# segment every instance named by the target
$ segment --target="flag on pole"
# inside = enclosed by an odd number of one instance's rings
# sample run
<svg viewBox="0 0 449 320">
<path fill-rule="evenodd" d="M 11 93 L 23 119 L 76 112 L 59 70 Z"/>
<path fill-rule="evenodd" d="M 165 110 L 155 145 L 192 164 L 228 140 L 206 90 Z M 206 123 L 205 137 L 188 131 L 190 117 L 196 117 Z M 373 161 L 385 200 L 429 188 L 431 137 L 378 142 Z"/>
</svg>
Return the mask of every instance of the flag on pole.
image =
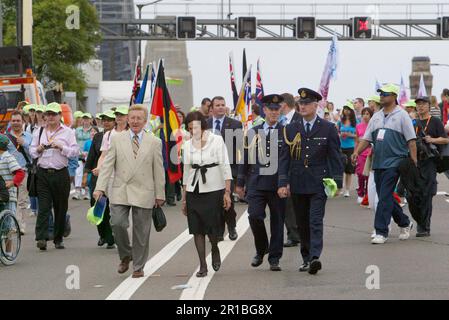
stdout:
<svg viewBox="0 0 449 320">
<path fill-rule="evenodd" d="M 243 70 L 242 74 L 243 78 L 243 81 L 245 81 L 245 76 L 247 72 L 247 66 L 246 51 L 247 50 L 243 49 L 243 64 L 242 62 Z"/>
<path fill-rule="evenodd" d="M 140 87 L 139 81 L 141 74 L 140 56 L 137 57 L 135 72 L 133 81 L 133 85 L 132 92 L 129 105 L 131 106 L 134 102 L 135 97 L 137 97 Z"/>
<path fill-rule="evenodd" d="M 260 57 L 257 62 L 257 67 L 256 84 L 255 99 L 256 103 L 260 106 L 262 106 L 262 102 L 261 101 L 264 95 L 264 90 L 262 82 L 260 67 Z M 263 113 L 263 108 L 260 108 L 260 114 L 262 118 L 265 118 L 264 111 Z"/>
<path fill-rule="evenodd" d="M 151 91 L 150 98 L 152 99 L 154 94 L 154 90 L 156 82 L 156 62 L 153 62 L 152 65 L 151 70 L 150 83 L 150 87 Z"/>
<path fill-rule="evenodd" d="M 408 96 L 404 82 L 402 75 L 401 74 L 400 90 L 398 99 L 399 101 L 399 105 L 403 106 L 409 99 Z"/>
<path fill-rule="evenodd" d="M 251 67 L 250 65 L 250 70 L 246 72 L 241 88 L 238 101 L 235 112 L 235 116 L 239 116 L 242 123 L 246 123 L 248 120 L 248 116 L 246 102 L 246 94 L 248 91 L 247 87 L 249 86 L 249 93 L 250 91 L 250 82 L 249 80 Z"/>
<path fill-rule="evenodd" d="M 427 93 L 424 81 L 424 78 L 422 72 L 421 74 L 419 88 L 417 96 L 417 98 L 422 97 L 427 97 Z"/>
<path fill-rule="evenodd" d="M 336 72 L 337 68 L 338 50 L 338 38 L 335 33 L 332 38 L 332 41 L 329 49 L 325 67 L 322 76 L 320 83 L 319 92 L 323 96 L 323 101 L 327 101 L 329 90 L 330 80 L 336 77 Z"/>
<path fill-rule="evenodd" d="M 234 64 L 233 55 L 231 51 L 229 54 L 229 64 L 230 70 L 231 86 L 233 97 L 233 101 L 234 111 L 236 107 L 238 100 L 238 93 L 236 88 L 235 79 L 234 68 Z"/>
<path fill-rule="evenodd" d="M 142 104 L 144 101 L 146 90 L 147 85 L 148 81 L 149 71 L 149 65 L 147 65 L 144 78 L 141 85 L 140 89 L 136 98 L 135 99 L 134 103 L 138 104 Z"/>
<path fill-rule="evenodd" d="M 181 127 L 177 115 L 176 110 L 172 101 L 166 85 L 164 66 L 162 60 L 160 60 L 156 80 L 153 99 L 151 107 L 151 114 L 159 117 L 164 129 L 160 130 L 160 137 L 162 141 L 162 151 L 164 162 L 164 166 L 167 171 L 170 183 L 174 183 L 182 178 L 182 174 L 179 160 L 181 137 L 180 135 L 175 141 L 172 141 L 175 133 Z M 172 162 L 172 155 L 176 155 L 176 159 L 177 163 Z"/>
<path fill-rule="evenodd" d="M 247 121 L 252 121 L 252 109 L 251 105 L 252 95 L 251 89 L 252 91 L 251 80 L 251 65 L 248 71 L 247 85 L 245 87 L 245 105 L 247 112 Z"/>
<path fill-rule="evenodd" d="M 381 88 L 381 85 L 377 79 L 376 78 L 375 88 L 375 92 L 379 92 L 377 90 Z"/>
</svg>

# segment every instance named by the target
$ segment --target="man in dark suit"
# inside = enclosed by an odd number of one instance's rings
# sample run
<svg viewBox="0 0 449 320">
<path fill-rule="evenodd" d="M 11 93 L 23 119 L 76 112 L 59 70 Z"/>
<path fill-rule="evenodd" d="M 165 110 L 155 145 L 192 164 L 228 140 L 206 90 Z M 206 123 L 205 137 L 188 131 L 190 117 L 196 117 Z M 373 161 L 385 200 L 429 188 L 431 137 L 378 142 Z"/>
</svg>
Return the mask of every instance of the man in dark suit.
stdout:
<svg viewBox="0 0 449 320">
<path fill-rule="evenodd" d="M 327 197 L 323 182 L 324 177 L 336 180 L 341 185 L 343 166 L 340 155 L 340 142 L 335 125 L 317 116 L 318 101 L 322 99 L 320 94 L 308 88 L 300 88 L 298 91 L 300 95 L 299 110 L 302 120 L 292 123 L 286 127 L 286 135 L 281 154 L 279 174 L 279 188 L 278 193 L 280 197 L 287 197 L 291 193 L 300 236 L 301 254 L 304 262 L 299 271 L 307 271 L 311 274 L 315 274 L 323 267 L 319 259 L 323 248 L 323 221 Z"/>
<path fill-rule="evenodd" d="M 231 164 L 232 175 L 234 180 L 237 178 L 238 172 L 238 161 L 239 163 L 237 140 L 235 136 L 233 137 L 232 133 L 236 130 L 242 130 L 242 124 L 238 121 L 226 116 L 226 108 L 225 99 L 220 96 L 216 96 L 211 100 L 212 116 L 207 121 L 208 129 L 210 129 L 216 134 L 221 134 L 225 142 L 228 149 L 229 160 Z M 225 212 L 225 221 L 228 228 L 229 235 L 229 239 L 233 241 L 237 239 L 238 235 L 236 231 L 236 213 L 232 202 L 231 208 Z M 234 181 L 231 186 L 231 190 L 234 190 Z M 228 137 L 232 137 L 232 141 L 227 141 Z M 229 134 L 225 134 L 227 130 Z M 243 131 L 240 133 L 243 134 Z"/>
<path fill-rule="evenodd" d="M 248 131 L 247 142 L 244 152 L 244 163 L 239 166 L 239 172 L 237 182 L 237 192 L 241 198 L 245 197 L 243 188 L 246 185 L 249 218 L 250 226 L 254 236 L 256 254 L 251 264 L 254 268 L 262 264 L 264 255 L 268 252 L 268 259 L 271 271 L 281 271 L 279 264 L 283 251 L 283 228 L 286 200 L 279 197 L 277 193 L 278 187 L 278 176 L 279 156 L 283 142 L 283 126 L 278 122 L 280 114 L 280 103 L 283 99 L 281 95 L 274 94 L 264 96 L 261 101 L 264 105 L 264 110 L 266 117 L 265 122 L 252 128 Z M 264 221 L 266 215 L 265 210 L 268 205 L 270 212 L 270 226 L 271 236 L 269 242 Z"/>
</svg>

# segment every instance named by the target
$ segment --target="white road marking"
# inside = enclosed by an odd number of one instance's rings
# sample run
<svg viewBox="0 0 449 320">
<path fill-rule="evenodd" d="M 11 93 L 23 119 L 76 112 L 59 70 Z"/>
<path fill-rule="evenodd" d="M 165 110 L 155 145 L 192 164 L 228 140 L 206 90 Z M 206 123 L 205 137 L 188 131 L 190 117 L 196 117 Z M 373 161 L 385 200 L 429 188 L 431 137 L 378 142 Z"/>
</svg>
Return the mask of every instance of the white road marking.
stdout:
<svg viewBox="0 0 449 320">
<path fill-rule="evenodd" d="M 208 286 L 213 277 L 215 273 L 212 267 L 208 267 L 208 276 L 201 278 L 196 277 L 196 274 L 199 270 L 199 265 L 187 284 L 189 287 L 188 289 L 184 289 L 180 297 L 180 300 L 201 300 L 203 299 Z M 237 224 L 236 228 L 239 238 L 235 241 L 223 241 L 219 243 L 220 254 L 222 263 L 234 247 L 239 239 L 240 240 L 249 228 L 249 223 L 247 211 L 245 211 L 240 218 Z M 209 254 L 206 259 L 208 266 L 211 266 L 211 254 Z"/>
<path fill-rule="evenodd" d="M 447 195 L 447 192 L 443 191 L 439 191 L 438 190 L 437 195 Z"/>
<path fill-rule="evenodd" d="M 449 199 L 444 200 L 449 203 Z"/>
<path fill-rule="evenodd" d="M 121 283 L 105 300 L 129 300 L 132 296 L 147 279 L 156 271 L 160 268 L 172 258 L 182 246 L 188 242 L 193 236 L 189 234 L 188 228 L 185 231 L 167 245 L 155 255 L 145 264 L 144 271 L 145 276 L 141 278 L 133 278 L 130 276 Z"/>
</svg>

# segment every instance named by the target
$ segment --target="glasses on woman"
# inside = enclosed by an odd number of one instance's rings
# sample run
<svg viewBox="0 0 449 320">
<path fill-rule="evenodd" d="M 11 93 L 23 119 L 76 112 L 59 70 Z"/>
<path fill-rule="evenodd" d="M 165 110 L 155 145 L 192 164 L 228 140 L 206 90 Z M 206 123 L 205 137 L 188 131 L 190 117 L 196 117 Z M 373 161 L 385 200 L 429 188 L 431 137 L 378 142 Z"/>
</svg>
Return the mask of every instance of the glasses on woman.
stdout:
<svg viewBox="0 0 449 320">
<path fill-rule="evenodd" d="M 387 92 L 380 92 L 380 96 L 385 97 L 393 95 L 393 93 Z"/>
</svg>

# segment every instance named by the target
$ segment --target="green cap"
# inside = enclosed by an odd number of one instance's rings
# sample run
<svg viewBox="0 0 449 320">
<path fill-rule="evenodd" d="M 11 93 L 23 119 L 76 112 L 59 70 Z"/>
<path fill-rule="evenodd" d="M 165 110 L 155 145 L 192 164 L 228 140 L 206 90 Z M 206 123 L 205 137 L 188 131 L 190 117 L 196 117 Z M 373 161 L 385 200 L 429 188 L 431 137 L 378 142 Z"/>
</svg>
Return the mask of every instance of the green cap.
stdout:
<svg viewBox="0 0 449 320">
<path fill-rule="evenodd" d="M 416 104 L 415 100 L 409 100 L 402 106 L 407 107 L 411 107 L 416 108 Z"/>
<path fill-rule="evenodd" d="M 0 150 L 6 151 L 10 140 L 9 139 L 6 135 L 0 134 Z"/>
<path fill-rule="evenodd" d="M 190 112 L 194 112 L 199 110 L 199 108 L 194 106 L 190 109 L 189 113 Z"/>
<path fill-rule="evenodd" d="M 49 104 L 45 107 L 45 112 L 61 113 L 62 111 L 61 107 L 59 103 L 54 102 Z"/>
<path fill-rule="evenodd" d="M 370 96 L 367 100 L 368 101 L 373 101 L 379 104 L 380 104 L 380 96 L 376 95 L 372 95 L 374 96 Z"/>
<path fill-rule="evenodd" d="M 23 106 L 22 110 L 25 115 L 29 113 L 29 105 L 24 105 L 26 106 Z"/>
<path fill-rule="evenodd" d="M 124 115 L 128 115 L 129 110 L 128 106 L 122 105 L 116 107 L 115 113 L 118 113 Z"/>
<path fill-rule="evenodd" d="M 82 118 L 88 117 L 86 118 L 92 119 L 92 115 L 89 113 L 84 113 L 82 114 Z"/>
<path fill-rule="evenodd" d="M 73 114 L 73 118 L 75 119 L 80 118 L 82 117 L 84 113 L 81 111 L 75 111 Z"/>
<path fill-rule="evenodd" d="M 24 111 L 25 109 L 29 112 L 30 110 L 34 110 L 35 111 L 38 105 L 34 104 L 30 104 L 23 107 Z"/>
<path fill-rule="evenodd" d="M 324 111 L 324 113 L 329 113 L 329 112 L 328 108 L 325 108 Z"/>
<path fill-rule="evenodd" d="M 95 118 L 97 119 L 101 119 L 101 116 L 104 114 L 102 113 L 96 113 Z"/>
<path fill-rule="evenodd" d="M 391 84 L 387 84 L 381 87 L 381 88 L 377 90 L 377 92 L 394 93 L 396 95 L 400 94 L 399 93 L 399 87 L 397 85 Z"/>
<path fill-rule="evenodd" d="M 45 110 L 46 106 L 44 105 L 36 105 L 35 111 L 38 112 L 43 112 L 41 113 L 45 112 Z"/>
<path fill-rule="evenodd" d="M 101 119 L 103 119 L 105 117 L 113 119 L 117 118 L 116 117 L 114 111 L 110 110 L 108 110 L 102 113 L 101 114 Z"/>
<path fill-rule="evenodd" d="M 343 106 L 345 106 L 353 110 L 354 110 L 354 106 L 352 101 L 348 99 L 345 105 Z"/>
<path fill-rule="evenodd" d="M 327 197 L 331 198 L 334 197 L 338 188 L 336 183 L 334 179 L 328 178 L 323 178 L 323 183 Z"/>
<path fill-rule="evenodd" d="M 94 212 L 95 208 L 95 206 L 94 206 L 90 208 L 89 208 L 86 215 L 86 219 L 89 220 L 87 221 L 93 225 L 98 226 L 103 220 L 103 216 L 99 217 L 95 216 Z"/>
</svg>

